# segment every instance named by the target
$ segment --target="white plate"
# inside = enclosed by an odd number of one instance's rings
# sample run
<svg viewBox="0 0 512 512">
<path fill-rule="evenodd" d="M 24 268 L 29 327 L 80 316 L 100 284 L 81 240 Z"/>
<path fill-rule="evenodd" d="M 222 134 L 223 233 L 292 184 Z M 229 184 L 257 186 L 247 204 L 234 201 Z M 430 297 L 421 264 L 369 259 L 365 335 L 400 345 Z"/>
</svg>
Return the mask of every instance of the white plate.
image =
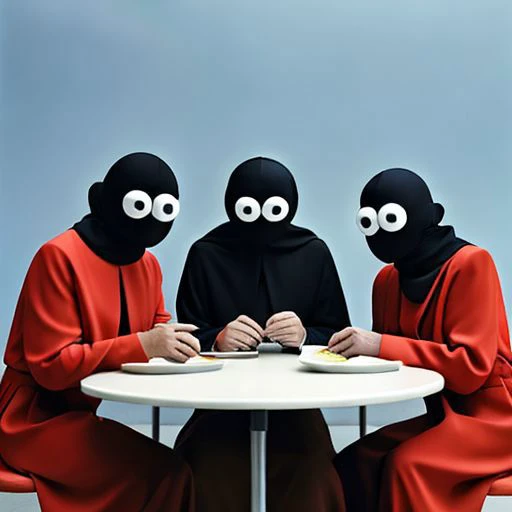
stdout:
<svg viewBox="0 0 512 512">
<path fill-rule="evenodd" d="M 350 358 L 346 361 L 342 362 L 331 362 L 320 359 L 316 354 L 318 351 L 327 348 L 324 346 L 304 346 L 298 361 L 310 369 L 321 372 L 338 373 L 376 373 L 394 371 L 398 370 L 403 364 L 401 361 L 391 361 L 375 357 L 363 356 L 358 356 Z"/>
<path fill-rule="evenodd" d="M 194 373 L 212 371 L 221 369 L 224 363 L 221 361 L 217 361 L 206 359 L 200 356 L 189 359 L 186 363 L 178 363 L 162 358 L 153 358 L 147 363 L 126 363 L 121 366 L 122 371 L 131 373 L 152 374 L 177 374 Z"/>
<path fill-rule="evenodd" d="M 257 351 L 228 351 L 224 352 L 216 351 L 206 351 L 200 353 L 201 356 L 212 357 L 219 359 L 229 358 L 240 359 L 244 359 L 257 358 L 259 354 Z"/>
</svg>

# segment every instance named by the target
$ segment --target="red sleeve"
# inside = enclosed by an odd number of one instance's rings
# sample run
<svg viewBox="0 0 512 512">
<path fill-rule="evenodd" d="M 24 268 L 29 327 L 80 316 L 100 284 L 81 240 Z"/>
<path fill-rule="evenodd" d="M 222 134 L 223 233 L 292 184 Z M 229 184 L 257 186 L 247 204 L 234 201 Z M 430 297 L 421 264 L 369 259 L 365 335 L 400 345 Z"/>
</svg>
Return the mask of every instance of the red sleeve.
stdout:
<svg viewBox="0 0 512 512">
<path fill-rule="evenodd" d="M 172 317 L 168 311 L 165 306 L 165 302 L 162 290 L 162 285 L 163 279 L 161 269 L 158 261 L 156 257 L 150 253 L 155 267 L 155 273 L 156 273 L 159 285 L 158 288 L 159 292 L 159 298 L 154 320 L 153 325 L 160 323 L 166 323 L 170 321 Z"/>
<path fill-rule="evenodd" d="M 382 298 L 386 296 L 386 292 L 389 285 L 389 278 L 393 269 L 393 265 L 387 265 L 380 270 L 375 279 L 372 291 L 372 311 L 373 321 L 372 330 L 376 332 L 382 332 L 384 323 L 383 314 L 383 302 Z"/>
<path fill-rule="evenodd" d="M 166 323 L 170 321 L 172 317 L 165 307 L 164 298 L 162 292 L 160 292 L 160 297 L 159 302 L 155 316 L 154 323 L 154 324 L 161 323 Z"/>
<path fill-rule="evenodd" d="M 82 379 L 93 373 L 104 370 L 118 369 L 122 363 L 148 361 L 136 334 L 92 342 L 81 340 L 82 332 L 79 312 L 76 300 L 72 272 L 66 255 L 57 247 L 47 243 L 35 256 L 28 273 L 24 289 L 23 341 L 26 360 L 34 379 L 43 387 L 54 390 L 60 390 L 78 386 Z"/>
<path fill-rule="evenodd" d="M 435 370 L 443 375 L 448 389 L 461 394 L 469 394 L 477 390 L 485 382 L 493 367 L 497 352 L 499 323 L 497 305 L 497 296 L 500 292 L 498 276 L 491 256 L 485 250 L 477 250 L 468 253 L 446 286 L 450 286 L 446 300 L 445 316 L 442 320 L 445 337 L 445 343 L 413 339 L 385 334 L 382 337 L 380 356 L 387 359 L 400 359 L 407 365 Z"/>
</svg>

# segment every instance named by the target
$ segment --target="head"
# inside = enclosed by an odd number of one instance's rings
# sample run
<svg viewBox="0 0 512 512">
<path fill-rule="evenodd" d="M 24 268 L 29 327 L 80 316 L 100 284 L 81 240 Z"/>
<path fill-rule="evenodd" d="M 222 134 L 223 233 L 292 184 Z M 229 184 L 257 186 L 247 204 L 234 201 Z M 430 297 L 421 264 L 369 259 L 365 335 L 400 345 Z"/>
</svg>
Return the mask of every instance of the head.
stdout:
<svg viewBox="0 0 512 512">
<path fill-rule="evenodd" d="M 274 238 L 290 224 L 296 212 L 298 204 L 298 194 L 295 181 L 290 171 L 282 164 L 269 158 L 257 157 L 248 160 L 239 165 L 230 176 L 225 195 L 225 207 L 230 221 L 239 227 L 241 234 L 256 240 L 266 240 Z"/>
<path fill-rule="evenodd" d="M 359 228 L 366 237 L 369 248 L 376 257 L 386 263 L 396 262 L 410 254 L 416 249 L 429 229 L 439 224 L 443 218 L 444 212 L 442 205 L 433 202 L 431 194 L 425 182 L 415 173 L 405 169 L 395 168 L 380 172 L 367 183 L 362 192 L 360 202 L 361 207 L 357 214 L 357 224 Z"/>
<path fill-rule="evenodd" d="M 123 157 L 112 165 L 102 182 L 94 183 L 89 190 L 89 202 L 92 214 L 102 220 L 110 234 L 125 245 L 143 248 L 152 247 L 160 242 L 167 236 L 175 219 L 179 212 L 179 194 L 177 181 L 171 168 L 162 160 L 156 156 L 148 153 L 133 153 Z"/>
</svg>

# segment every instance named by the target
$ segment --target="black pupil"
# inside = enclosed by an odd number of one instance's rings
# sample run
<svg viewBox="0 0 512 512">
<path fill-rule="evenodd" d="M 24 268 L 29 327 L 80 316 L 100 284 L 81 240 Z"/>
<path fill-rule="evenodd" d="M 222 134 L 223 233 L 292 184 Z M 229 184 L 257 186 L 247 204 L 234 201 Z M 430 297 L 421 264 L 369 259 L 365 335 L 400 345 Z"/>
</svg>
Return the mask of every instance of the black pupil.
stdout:
<svg viewBox="0 0 512 512">
<path fill-rule="evenodd" d="M 252 207 L 248 206 L 245 206 L 243 209 L 243 213 L 248 215 L 252 213 Z"/>
<path fill-rule="evenodd" d="M 396 215 L 392 213 L 388 213 L 386 216 L 386 218 L 387 222 L 392 223 L 394 223 L 398 220 L 397 219 Z"/>
<path fill-rule="evenodd" d="M 367 217 L 363 217 L 361 220 L 361 224 L 363 227 L 364 228 L 368 228 L 370 227 L 372 223 L 371 224 L 371 219 Z"/>
<path fill-rule="evenodd" d="M 277 206 L 273 206 L 272 210 L 272 214 L 277 216 L 278 215 L 282 212 L 282 210 L 281 206 L 275 205 Z"/>
<path fill-rule="evenodd" d="M 143 201 L 141 200 L 137 200 L 136 202 L 135 200 L 134 206 L 137 210 L 142 211 L 144 209 L 145 205 Z"/>
<path fill-rule="evenodd" d="M 165 214 L 172 214 L 173 210 L 173 208 L 172 204 L 168 203 L 164 205 L 163 210 Z"/>
</svg>

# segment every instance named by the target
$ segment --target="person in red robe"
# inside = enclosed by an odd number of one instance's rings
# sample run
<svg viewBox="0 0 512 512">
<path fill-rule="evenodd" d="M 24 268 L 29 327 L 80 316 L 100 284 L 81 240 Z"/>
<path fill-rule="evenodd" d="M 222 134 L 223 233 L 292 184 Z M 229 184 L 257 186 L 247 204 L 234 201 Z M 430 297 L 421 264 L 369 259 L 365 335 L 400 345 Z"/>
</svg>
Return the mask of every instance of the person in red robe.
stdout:
<svg viewBox="0 0 512 512">
<path fill-rule="evenodd" d="M 91 213 L 70 229 L 43 245 L 33 259 L 21 291 L 5 353 L 6 370 L 0 385 L 0 458 L 14 470 L 29 475 L 34 480 L 41 509 L 45 511 L 194 511 L 194 495 L 191 471 L 183 459 L 170 449 L 118 423 L 95 415 L 100 402 L 80 392 L 80 380 L 96 372 L 119 369 L 124 362 L 144 362 L 154 355 L 184 361 L 199 351 L 199 342 L 189 333 L 195 326 L 164 324 L 171 318 L 165 308 L 161 288 L 162 276 L 157 259 L 145 249 L 165 239 L 179 210 L 177 182 L 170 168 L 158 157 L 144 153 L 135 153 L 124 157 L 114 164 L 103 181 L 92 186 L 89 193 Z"/>
<path fill-rule="evenodd" d="M 443 206 L 433 203 L 429 189 L 420 177 L 408 170 L 390 169 L 375 176 L 363 189 L 357 221 L 371 250 L 381 261 L 394 264 L 382 268 L 375 281 L 373 292 L 373 333 L 357 328 L 347 328 L 333 335 L 329 343 L 330 350 L 347 356 L 366 355 L 403 360 L 403 364 L 438 371 L 445 378 L 445 390 L 426 399 L 426 414 L 381 429 L 348 446 L 338 454 L 334 461 L 342 482 L 348 511 L 382 512 L 429 511 L 480 511 L 493 480 L 512 469 L 512 376 L 510 342 L 505 309 L 497 271 L 489 252 L 456 238 L 452 226 L 438 226 L 444 214 Z"/>
</svg>

